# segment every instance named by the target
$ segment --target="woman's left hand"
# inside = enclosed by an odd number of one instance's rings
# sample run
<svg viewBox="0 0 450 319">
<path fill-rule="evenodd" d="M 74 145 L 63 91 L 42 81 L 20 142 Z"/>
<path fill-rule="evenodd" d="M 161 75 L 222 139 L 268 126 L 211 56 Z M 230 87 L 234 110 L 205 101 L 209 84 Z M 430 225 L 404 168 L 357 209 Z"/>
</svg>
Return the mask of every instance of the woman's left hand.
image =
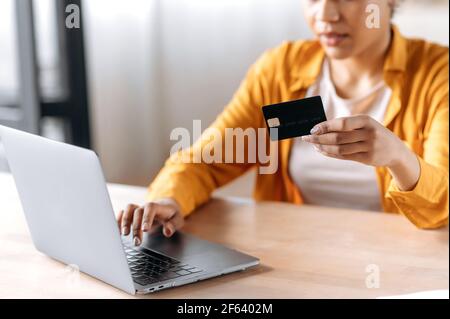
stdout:
<svg viewBox="0 0 450 319">
<path fill-rule="evenodd" d="M 365 115 L 354 116 L 338 118 L 330 120 L 317 124 L 311 131 L 311 135 L 303 136 L 302 140 L 308 142 L 313 143 L 317 150 L 324 155 L 331 157 L 342 159 L 358 161 L 368 165 L 377 166 L 392 166 L 397 160 L 397 155 L 400 149 L 406 147 L 399 138 L 389 130 L 369 116 Z"/>
<path fill-rule="evenodd" d="M 378 122 L 366 115 L 357 115 L 355 116 L 337 118 L 317 124 L 311 131 L 311 135 L 303 136 L 302 140 L 308 142 L 313 143 L 317 150 L 324 155 L 339 159 L 351 160 L 374 166 L 385 166 L 390 170 L 400 188 L 410 188 L 415 185 L 420 174 L 420 167 L 416 156 L 395 134 Z"/>
</svg>

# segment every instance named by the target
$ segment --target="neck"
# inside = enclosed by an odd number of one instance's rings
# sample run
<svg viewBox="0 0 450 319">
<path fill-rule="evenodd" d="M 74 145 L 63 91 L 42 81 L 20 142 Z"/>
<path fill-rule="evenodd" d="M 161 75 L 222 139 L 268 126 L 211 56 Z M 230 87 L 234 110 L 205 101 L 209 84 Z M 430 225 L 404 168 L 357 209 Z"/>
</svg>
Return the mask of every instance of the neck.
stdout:
<svg viewBox="0 0 450 319">
<path fill-rule="evenodd" d="M 331 78 L 338 94 L 345 98 L 351 98 L 358 94 L 359 91 L 372 87 L 381 81 L 383 77 L 383 69 L 385 57 L 391 41 L 391 36 L 389 31 L 389 35 L 383 38 L 382 45 L 378 42 L 360 54 L 346 59 L 329 59 Z M 360 86 L 361 90 L 357 87 Z"/>
</svg>

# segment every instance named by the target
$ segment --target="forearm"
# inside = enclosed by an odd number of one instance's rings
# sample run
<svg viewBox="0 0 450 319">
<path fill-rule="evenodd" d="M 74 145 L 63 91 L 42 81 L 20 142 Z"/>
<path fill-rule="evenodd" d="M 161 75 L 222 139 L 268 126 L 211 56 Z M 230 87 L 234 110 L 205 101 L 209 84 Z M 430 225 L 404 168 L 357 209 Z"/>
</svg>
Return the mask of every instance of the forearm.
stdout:
<svg viewBox="0 0 450 319">
<path fill-rule="evenodd" d="M 399 212 L 406 216 L 409 220 L 419 228 L 430 229 L 440 227 L 448 223 L 448 168 L 436 166 L 427 162 L 422 158 L 418 156 L 420 168 L 420 175 L 419 179 L 412 189 L 408 191 L 400 190 L 394 178 L 392 179 L 384 196 L 392 200 Z"/>
<path fill-rule="evenodd" d="M 397 186 L 401 191 L 409 191 L 413 189 L 417 183 L 419 179 L 420 175 L 420 166 L 419 161 L 415 153 L 403 144 L 401 146 L 395 154 L 395 158 L 392 162 L 392 164 L 387 167 Z"/>
</svg>

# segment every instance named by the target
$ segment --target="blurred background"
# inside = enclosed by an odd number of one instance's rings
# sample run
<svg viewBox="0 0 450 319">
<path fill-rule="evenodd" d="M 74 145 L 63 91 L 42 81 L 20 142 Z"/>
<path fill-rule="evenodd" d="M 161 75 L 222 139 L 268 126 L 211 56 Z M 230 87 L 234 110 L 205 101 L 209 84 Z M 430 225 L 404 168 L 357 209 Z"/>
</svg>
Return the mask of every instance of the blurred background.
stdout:
<svg viewBox="0 0 450 319">
<path fill-rule="evenodd" d="M 282 41 L 306 38 L 311 36 L 302 16 L 301 0 L 38 0 L 0 0 L 0 124 L 11 126 L 58 140 L 93 149 L 99 154 L 107 180 L 111 182 L 145 186 L 151 181 L 169 154 L 170 148 L 174 142 L 169 140 L 169 132 L 176 127 L 185 127 L 192 131 L 192 119 L 200 119 L 204 128 L 210 124 L 230 99 L 249 67 L 265 49 L 279 45 Z M 425 38 L 448 46 L 449 39 L 449 0 L 403 0 L 394 19 L 404 35 Z M 246 196 L 251 194 L 252 172 L 218 192 L 225 195 Z M 81 29 L 65 28 L 66 8 L 70 3 L 81 7 Z M 8 171 L 0 140 L 0 171 Z"/>
</svg>

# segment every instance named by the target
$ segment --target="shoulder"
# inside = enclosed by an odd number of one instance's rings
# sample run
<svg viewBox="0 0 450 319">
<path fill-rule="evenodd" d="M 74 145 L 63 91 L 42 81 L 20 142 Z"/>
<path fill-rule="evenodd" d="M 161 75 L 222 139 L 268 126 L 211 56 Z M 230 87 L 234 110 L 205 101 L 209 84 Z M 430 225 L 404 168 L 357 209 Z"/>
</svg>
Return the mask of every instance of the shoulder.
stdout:
<svg viewBox="0 0 450 319">
<path fill-rule="evenodd" d="M 407 78 L 405 86 L 409 92 L 409 96 L 415 96 L 418 98 L 410 100 L 415 102 L 412 107 L 417 114 L 419 105 L 423 105 L 422 112 L 427 113 L 426 119 L 432 121 L 438 112 L 448 112 L 449 78 L 449 51 L 448 47 L 444 46 L 421 39 L 407 39 L 407 53 L 408 59 L 406 67 L 406 71 Z"/>
<path fill-rule="evenodd" d="M 448 81 L 449 52 L 449 48 L 445 46 L 421 39 L 408 38 L 407 42 L 408 60 L 407 65 L 408 69 L 413 70 L 419 74 L 423 80 L 427 79 L 433 82 L 437 82 Z"/>
<path fill-rule="evenodd" d="M 420 58 L 420 60 L 427 62 L 436 62 L 440 61 L 449 63 L 448 62 L 449 47 L 445 46 L 423 39 L 413 38 L 407 38 L 407 47 L 409 55 L 409 59 L 412 60 Z"/>
</svg>

